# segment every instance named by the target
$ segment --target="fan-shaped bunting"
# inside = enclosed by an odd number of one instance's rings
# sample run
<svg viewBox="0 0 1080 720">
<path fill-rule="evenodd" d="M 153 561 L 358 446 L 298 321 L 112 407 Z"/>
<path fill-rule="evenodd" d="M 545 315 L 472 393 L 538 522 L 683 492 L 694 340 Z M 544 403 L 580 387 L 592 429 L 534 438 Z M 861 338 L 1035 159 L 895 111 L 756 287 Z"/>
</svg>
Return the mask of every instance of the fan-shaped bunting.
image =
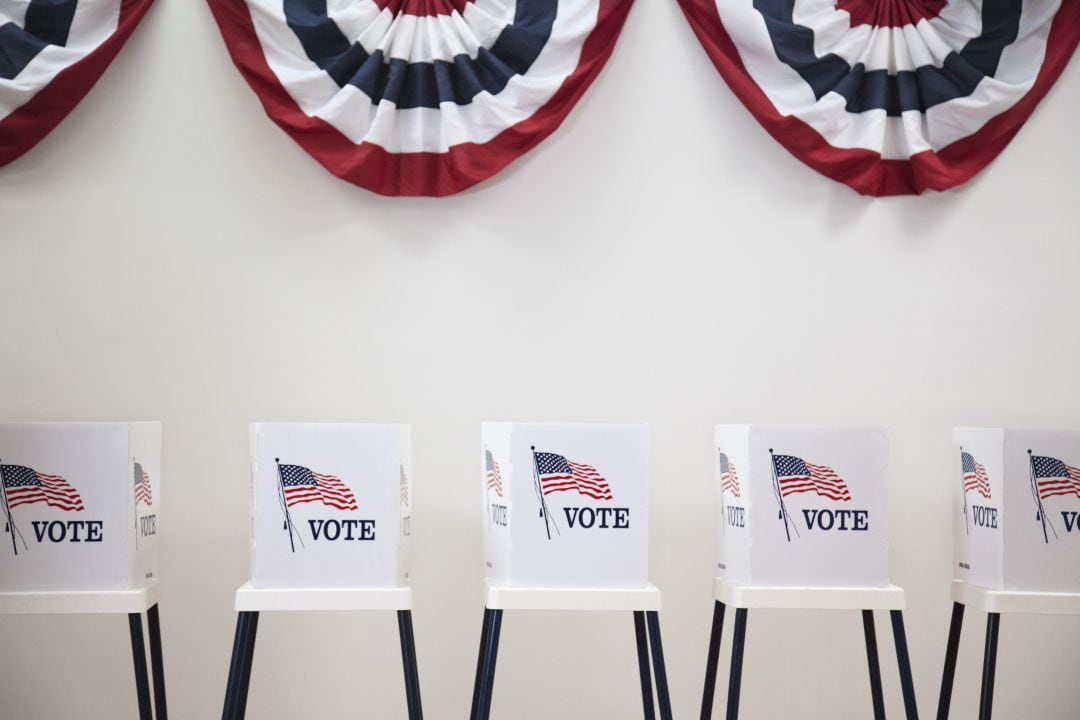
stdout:
<svg viewBox="0 0 1080 720">
<path fill-rule="evenodd" d="M 0 0 L 0 166 L 7 163 L 24 153 L 44 137 L 73 109 L 106 69 L 151 4 L 151 0 Z"/>
<path fill-rule="evenodd" d="M 679 0 L 689 21 L 722 76 L 763 126 L 797 158 L 824 174 L 869 195 L 917 194 L 928 188 L 943 190 L 967 181 L 1004 149 L 1061 73 L 1080 40 L 1080 0 Z"/>
<path fill-rule="evenodd" d="M 336 176 L 385 195 L 450 195 L 489 177 L 542 140 L 558 126 L 607 61 L 633 0 L 208 0 L 233 59 L 259 97 L 268 115 L 308 152 Z"/>
</svg>

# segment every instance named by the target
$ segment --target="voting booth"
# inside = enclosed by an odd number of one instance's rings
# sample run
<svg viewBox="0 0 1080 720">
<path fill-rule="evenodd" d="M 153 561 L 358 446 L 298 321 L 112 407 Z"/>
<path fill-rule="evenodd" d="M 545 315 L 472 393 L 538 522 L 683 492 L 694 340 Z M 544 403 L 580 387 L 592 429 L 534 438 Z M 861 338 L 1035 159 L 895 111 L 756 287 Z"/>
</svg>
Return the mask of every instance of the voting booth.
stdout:
<svg viewBox="0 0 1080 720">
<path fill-rule="evenodd" d="M 648 582 L 648 431 L 645 425 L 579 425 L 488 423 L 482 424 L 482 495 L 486 518 L 484 526 L 485 575 L 493 584 L 541 588 L 644 588 Z"/>
<path fill-rule="evenodd" d="M 971 606 L 988 614 L 980 702 L 980 718 L 991 718 L 998 637 L 1001 613 L 1080 614 L 1080 528 L 1076 527 L 1080 504 L 1080 432 L 1022 430 L 1001 428 L 958 428 L 953 432 L 953 467 L 947 483 L 953 503 L 953 608 L 937 717 L 947 717 L 965 608 Z"/>
<path fill-rule="evenodd" d="M 411 509 L 413 503 L 411 429 L 405 425 L 340 423 L 255 423 L 250 429 L 252 516 L 251 579 L 235 594 L 238 620 L 223 717 L 244 718 L 259 613 L 263 611 L 364 610 L 395 610 L 398 616 L 410 719 L 420 718 L 421 710 L 411 611 L 410 564 Z"/>
<path fill-rule="evenodd" d="M 141 613 L 147 612 L 157 717 L 167 717 L 158 607 L 158 534 L 161 529 L 161 424 L 156 422 L 31 422 L 0 424 L 0 510 L 4 532 L 0 542 L 0 614 L 121 613 L 128 614 L 140 718 L 147 720 L 153 716 Z"/>
<path fill-rule="evenodd" d="M 649 718 L 653 716 L 652 676 L 649 669 L 650 639 L 661 718 L 671 717 L 658 618 L 660 592 L 648 582 L 648 426 L 635 424 L 578 424 L 487 422 L 481 426 L 480 466 L 484 563 L 487 591 L 471 717 L 475 720 L 489 718 L 495 667 L 503 610 L 600 610 L 633 612 L 644 705 Z"/>
<path fill-rule="evenodd" d="M 1076 525 L 1080 508 L 1080 433 L 1027 431 L 996 428 L 960 428 L 954 431 L 954 463 L 951 495 L 954 500 L 954 578 L 959 581 L 988 589 L 1033 592 L 1080 593 L 1080 529 Z"/>
<path fill-rule="evenodd" d="M 718 577 L 738 585 L 817 587 L 888 587 L 887 434 L 882 428 L 837 428 L 743 425 L 716 427 L 717 498 L 720 504 Z"/>
<path fill-rule="evenodd" d="M 253 588 L 391 588 L 409 585 L 409 537 L 411 521 L 411 452 L 409 427 L 401 425 L 259 423 L 251 426 L 252 520 L 251 580 Z"/>
<path fill-rule="evenodd" d="M 904 595 L 900 588 L 890 585 L 888 571 L 888 435 L 884 428 L 751 425 L 717 425 L 713 453 L 718 510 L 716 578 L 714 582 L 714 614 L 701 717 L 711 715 L 724 617 L 728 605 L 736 609 L 727 715 L 730 720 L 737 718 L 748 610 L 753 608 L 861 610 L 870 672 L 874 718 L 885 717 L 873 610 L 888 610 L 892 621 L 905 708 L 909 719 L 916 717 L 915 698 L 902 615 Z"/>
</svg>

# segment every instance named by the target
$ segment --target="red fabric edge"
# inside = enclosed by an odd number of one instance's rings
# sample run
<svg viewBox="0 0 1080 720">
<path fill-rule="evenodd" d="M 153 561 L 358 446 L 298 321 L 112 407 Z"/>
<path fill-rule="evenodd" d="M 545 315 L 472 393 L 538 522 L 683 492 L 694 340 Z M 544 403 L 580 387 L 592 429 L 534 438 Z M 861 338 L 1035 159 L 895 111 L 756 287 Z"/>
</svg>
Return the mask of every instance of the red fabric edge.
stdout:
<svg viewBox="0 0 1080 720">
<path fill-rule="evenodd" d="M 1044 62 L 1033 86 L 1021 100 L 1008 110 L 994 117 L 975 133 L 951 144 L 938 152 L 927 151 L 913 155 L 910 160 L 885 160 L 878 153 L 861 149 L 842 149 L 831 146 L 817 131 L 799 119 L 781 115 L 749 75 L 735 46 L 722 23 L 715 4 L 710 0 L 678 0 L 692 28 L 722 77 L 764 128 L 793 155 L 817 171 L 866 195 L 880 196 L 922 193 L 926 189 L 945 190 L 964 183 L 984 168 L 1005 148 L 1061 74 L 1080 41 L 1080 0 L 1064 0 L 1052 24 Z"/>
<path fill-rule="evenodd" d="M 486 143 L 467 143 L 454 146 L 444 153 L 391 153 L 372 143 L 355 144 L 323 120 L 307 116 L 280 84 L 265 60 L 244 0 L 208 0 L 232 59 L 261 101 L 268 116 L 283 129 L 307 152 L 336 176 L 379 194 L 393 196 L 445 196 L 459 192 L 494 175 L 556 130 L 581 96 L 600 72 L 612 52 L 633 0 L 601 0 L 596 28 L 584 44 L 578 65 L 548 102 L 529 118 L 505 130 Z"/>
<path fill-rule="evenodd" d="M 57 126 L 78 104 L 94 85 L 110 64 L 149 8 L 153 0 L 122 0 L 116 30 L 98 47 L 77 63 L 66 68 L 27 102 L 15 110 L 0 122 L 0 166 L 7 164 L 28 151 Z"/>
</svg>

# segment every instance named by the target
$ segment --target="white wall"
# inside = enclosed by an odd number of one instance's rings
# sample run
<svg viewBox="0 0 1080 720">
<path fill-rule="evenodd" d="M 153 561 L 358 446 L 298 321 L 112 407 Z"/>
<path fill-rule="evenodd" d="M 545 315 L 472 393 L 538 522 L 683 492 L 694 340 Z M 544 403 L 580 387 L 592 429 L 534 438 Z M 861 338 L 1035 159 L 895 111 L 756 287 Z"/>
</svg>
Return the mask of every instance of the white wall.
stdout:
<svg viewBox="0 0 1080 720">
<path fill-rule="evenodd" d="M 476 515 L 478 423 L 483 419 L 648 420 L 652 425 L 652 576 L 665 593 L 664 638 L 676 717 L 697 715 L 707 641 L 714 514 L 711 427 L 718 421 L 883 423 L 892 427 L 892 579 L 909 590 L 908 629 L 922 714 L 930 716 L 936 702 L 949 608 L 950 430 L 959 423 L 1078 428 L 1080 188 L 1080 62 L 1075 61 L 1018 138 L 988 170 L 959 191 L 916 198 L 867 200 L 803 167 L 767 136 L 724 86 L 672 0 L 639 1 L 608 67 L 560 131 L 497 178 L 453 199 L 386 200 L 332 178 L 271 123 L 229 59 L 203 2 L 159 2 L 98 86 L 64 124 L 24 158 L 0 170 L 0 399 L 0 419 L 163 419 L 165 426 L 164 641 L 173 718 L 208 718 L 220 713 L 233 630 L 232 593 L 247 575 L 247 423 L 256 420 L 390 420 L 414 423 L 416 630 L 425 708 L 433 719 L 464 717 L 468 710 L 481 616 L 480 518 Z M 394 616 L 265 616 L 260 628 L 249 709 L 251 718 L 405 717 Z M 639 717 L 631 618 L 518 613 L 505 617 L 494 704 L 500 718 Z M 0 618 L 0 692 L 4 718 L 133 717 L 136 712 L 124 618 Z M 870 711 L 859 615 L 761 612 L 751 614 L 742 707 L 746 718 L 866 718 Z M 1003 623 L 996 709 L 1000 718 L 1076 716 L 1079 619 L 1008 617 Z M 963 643 L 954 704 L 956 718 L 975 715 L 983 616 L 973 611 Z M 879 623 L 888 707 L 901 712 L 891 643 L 884 616 Z"/>
</svg>

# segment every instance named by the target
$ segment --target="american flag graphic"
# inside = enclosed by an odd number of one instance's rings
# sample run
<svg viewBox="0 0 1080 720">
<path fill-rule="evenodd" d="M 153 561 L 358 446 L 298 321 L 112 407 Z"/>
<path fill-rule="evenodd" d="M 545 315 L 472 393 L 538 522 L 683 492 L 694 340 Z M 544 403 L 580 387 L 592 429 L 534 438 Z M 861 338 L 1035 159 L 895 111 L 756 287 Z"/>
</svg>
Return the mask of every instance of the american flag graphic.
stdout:
<svg viewBox="0 0 1080 720">
<path fill-rule="evenodd" d="M 848 501 L 852 499 L 846 482 L 833 470 L 827 466 L 811 464 L 799 457 L 788 455 L 773 455 L 773 461 L 781 496 L 785 496 L 808 491 L 835 501 Z"/>
<path fill-rule="evenodd" d="M 1074 495 L 1080 498 L 1080 468 L 1070 466 L 1058 459 L 1046 456 L 1032 456 L 1031 460 L 1033 472 L 1037 485 L 1040 499 L 1045 499 L 1056 496 L 1069 495 Z"/>
<path fill-rule="evenodd" d="M 152 506 L 153 501 L 150 477 L 144 470 L 140 463 L 134 462 L 134 490 L 135 504 L 142 502 L 148 507 Z"/>
<path fill-rule="evenodd" d="M 66 511 L 81 511 L 85 509 L 80 494 L 63 477 L 40 473 L 30 468 L 16 465 L 0 465 L 0 474 L 2 478 L 9 508 L 14 508 L 22 505 L 43 502 L 50 506 Z"/>
<path fill-rule="evenodd" d="M 552 453 L 534 451 L 534 455 L 542 491 L 546 495 L 556 492 L 575 490 L 580 494 L 599 500 L 609 500 L 613 498 L 608 481 L 600 475 L 594 467 L 568 460 L 565 456 Z"/>
<path fill-rule="evenodd" d="M 403 505 L 408 506 L 409 504 L 409 500 L 408 479 L 405 471 L 403 465 L 399 463 L 400 477 L 400 500 Z"/>
<path fill-rule="evenodd" d="M 991 499 L 991 490 L 987 473 L 985 467 L 976 461 L 971 453 L 961 452 L 962 465 L 963 487 L 964 492 L 977 491 L 983 498 Z"/>
<path fill-rule="evenodd" d="M 721 492 L 730 491 L 734 497 L 740 497 L 740 488 L 738 476 L 735 468 L 725 453 L 720 453 L 719 458 L 720 468 Z"/>
<path fill-rule="evenodd" d="M 489 491 L 493 490 L 498 497 L 502 497 L 504 493 L 503 485 L 499 466 L 490 450 L 485 449 L 485 468 L 487 487 Z"/>
<path fill-rule="evenodd" d="M 317 473 L 303 466 L 282 464 L 280 468 L 282 486 L 287 506 L 310 502 L 320 502 L 325 505 L 343 510 L 357 510 L 358 506 L 352 491 L 336 476 Z"/>
</svg>

